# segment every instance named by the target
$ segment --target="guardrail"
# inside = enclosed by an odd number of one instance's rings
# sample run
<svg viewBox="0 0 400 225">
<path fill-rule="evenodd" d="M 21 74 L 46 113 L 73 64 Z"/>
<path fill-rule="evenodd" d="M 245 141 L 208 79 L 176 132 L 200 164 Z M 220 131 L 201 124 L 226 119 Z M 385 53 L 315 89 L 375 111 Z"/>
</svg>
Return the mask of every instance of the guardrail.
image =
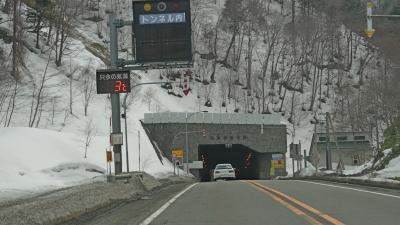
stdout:
<svg viewBox="0 0 400 225">
<path fill-rule="evenodd" d="M 314 180 L 331 182 L 342 183 L 357 185 L 383 188 L 400 190 L 400 184 L 396 182 L 392 182 L 378 181 L 363 179 L 357 179 L 349 177 L 341 177 L 321 176 L 308 176 L 310 177 L 305 177 L 285 178 L 281 178 L 279 179 L 290 180 Z"/>
</svg>

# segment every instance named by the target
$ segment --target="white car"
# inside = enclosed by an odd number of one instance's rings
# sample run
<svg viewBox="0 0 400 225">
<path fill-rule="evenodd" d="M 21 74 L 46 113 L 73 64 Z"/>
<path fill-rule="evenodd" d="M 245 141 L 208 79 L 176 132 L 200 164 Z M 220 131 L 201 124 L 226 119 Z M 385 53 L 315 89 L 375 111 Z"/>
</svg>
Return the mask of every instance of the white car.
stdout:
<svg viewBox="0 0 400 225">
<path fill-rule="evenodd" d="M 231 164 L 217 164 L 213 172 L 213 178 L 215 181 L 219 179 L 235 179 L 236 177 L 235 173 L 235 169 L 233 168 Z"/>
</svg>

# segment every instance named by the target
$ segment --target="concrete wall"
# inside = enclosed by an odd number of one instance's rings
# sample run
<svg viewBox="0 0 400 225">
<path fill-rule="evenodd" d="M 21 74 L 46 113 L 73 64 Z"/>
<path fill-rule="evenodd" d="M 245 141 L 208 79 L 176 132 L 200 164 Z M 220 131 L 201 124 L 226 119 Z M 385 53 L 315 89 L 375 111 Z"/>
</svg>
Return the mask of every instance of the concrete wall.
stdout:
<svg viewBox="0 0 400 225">
<path fill-rule="evenodd" d="M 262 153 L 286 153 L 287 149 L 286 132 L 286 125 L 243 125 L 221 124 L 188 124 L 188 132 L 197 132 L 188 134 L 189 154 L 189 161 L 198 160 L 198 145 L 203 144 L 241 144 L 248 147 L 257 152 Z M 156 142 L 158 146 L 163 153 L 165 157 L 171 158 L 171 149 L 184 149 L 185 143 L 185 124 L 176 124 L 172 123 L 154 124 L 144 124 L 152 140 Z M 206 129 L 206 134 L 204 137 L 201 130 Z"/>
<path fill-rule="evenodd" d="M 370 146 L 370 133 L 366 132 L 336 132 L 335 135 L 330 134 L 330 143 L 329 141 L 332 157 L 332 163 L 338 163 L 341 156 L 343 162 L 345 166 L 350 166 L 361 165 L 370 160 L 373 156 L 373 152 Z M 327 135 L 324 133 L 314 133 L 310 151 L 311 161 L 315 167 L 318 161 L 318 167 L 326 167 L 326 155 Z M 354 155 L 358 155 L 359 160 L 357 164 L 354 163 Z M 363 140 L 359 140 L 356 138 L 361 136 L 365 138 Z M 346 139 L 339 139 L 344 137 Z M 319 139 L 322 137 L 324 139 Z"/>
<path fill-rule="evenodd" d="M 372 150 L 370 151 L 359 151 L 355 150 L 347 151 L 341 151 L 341 153 L 337 152 L 337 151 L 332 150 L 332 163 L 338 163 L 340 158 L 340 154 L 341 154 L 342 160 L 344 165 L 347 166 L 352 166 L 361 165 L 365 163 L 370 160 L 373 156 Z M 326 167 L 326 151 L 321 149 L 320 148 L 319 153 L 320 160 L 318 164 L 319 167 Z M 354 164 L 353 161 L 353 157 L 356 153 L 359 157 L 359 160 L 358 164 Z M 332 168 L 335 169 L 337 168 Z"/>
</svg>

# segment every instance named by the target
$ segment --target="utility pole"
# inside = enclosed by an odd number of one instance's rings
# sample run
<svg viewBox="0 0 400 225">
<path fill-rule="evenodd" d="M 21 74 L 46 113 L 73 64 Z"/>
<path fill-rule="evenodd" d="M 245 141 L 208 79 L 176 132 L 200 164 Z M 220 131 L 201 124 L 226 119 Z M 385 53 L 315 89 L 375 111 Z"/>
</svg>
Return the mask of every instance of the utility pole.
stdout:
<svg viewBox="0 0 400 225">
<path fill-rule="evenodd" d="M 109 14 L 110 38 L 110 47 L 111 65 L 111 69 L 117 69 L 118 53 L 118 42 L 117 23 L 116 17 L 114 12 Z M 112 130 L 113 134 L 121 134 L 120 107 L 120 98 L 118 93 L 113 93 L 115 94 L 111 94 L 112 118 Z M 114 144 L 113 146 L 114 158 L 115 174 L 122 174 L 122 166 L 121 145 L 119 144 Z"/>
</svg>

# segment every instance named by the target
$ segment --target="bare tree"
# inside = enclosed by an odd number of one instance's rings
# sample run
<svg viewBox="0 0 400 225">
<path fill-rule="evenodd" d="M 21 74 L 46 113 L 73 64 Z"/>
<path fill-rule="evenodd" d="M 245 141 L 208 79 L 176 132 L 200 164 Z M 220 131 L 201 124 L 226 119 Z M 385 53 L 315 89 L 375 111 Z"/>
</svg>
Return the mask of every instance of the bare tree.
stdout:
<svg viewBox="0 0 400 225">
<path fill-rule="evenodd" d="M 41 79 L 39 85 L 37 89 L 37 94 L 36 91 L 36 86 L 34 83 L 33 88 L 32 101 L 30 113 L 29 122 L 29 127 L 33 127 L 38 116 L 38 113 L 43 104 L 42 99 L 43 101 L 43 95 L 45 87 L 45 83 L 47 78 L 47 73 L 49 65 L 51 58 L 50 59 L 50 54 Z"/>
<path fill-rule="evenodd" d="M 83 7 L 84 4 L 85 3 L 77 0 L 57 0 L 54 5 L 52 9 L 52 15 L 56 15 L 50 22 L 55 29 L 54 38 L 52 38 L 54 51 L 55 51 L 55 63 L 58 67 L 62 65 L 62 60 L 64 55 L 65 55 L 68 48 L 68 40 L 71 29 L 74 21 L 81 11 L 79 9 Z"/>
<path fill-rule="evenodd" d="M 20 67 L 25 67 L 24 61 L 24 57 L 25 53 L 23 45 L 24 34 L 23 25 L 21 17 L 21 13 L 22 14 L 19 0 L 14 0 L 13 3 L 13 19 L 12 52 L 12 68 L 11 75 L 15 78 L 13 79 L 19 80 L 20 78 Z"/>
<path fill-rule="evenodd" d="M 87 158 L 88 148 L 89 148 L 92 141 L 96 134 L 96 132 L 92 119 L 89 119 L 86 123 L 86 125 L 84 131 L 85 138 L 84 141 L 85 149 L 84 158 Z"/>
<path fill-rule="evenodd" d="M 82 87 L 81 89 L 83 96 L 84 115 L 87 116 L 88 114 L 88 109 L 89 105 L 93 98 L 95 93 L 95 84 L 94 79 L 91 73 L 90 66 L 91 63 L 89 61 L 89 63 L 81 72 Z"/>
<path fill-rule="evenodd" d="M 154 97 L 154 89 L 152 88 L 147 88 L 143 96 L 142 101 L 147 104 L 148 104 L 148 109 L 150 112 L 151 108 L 151 103 Z"/>
</svg>

